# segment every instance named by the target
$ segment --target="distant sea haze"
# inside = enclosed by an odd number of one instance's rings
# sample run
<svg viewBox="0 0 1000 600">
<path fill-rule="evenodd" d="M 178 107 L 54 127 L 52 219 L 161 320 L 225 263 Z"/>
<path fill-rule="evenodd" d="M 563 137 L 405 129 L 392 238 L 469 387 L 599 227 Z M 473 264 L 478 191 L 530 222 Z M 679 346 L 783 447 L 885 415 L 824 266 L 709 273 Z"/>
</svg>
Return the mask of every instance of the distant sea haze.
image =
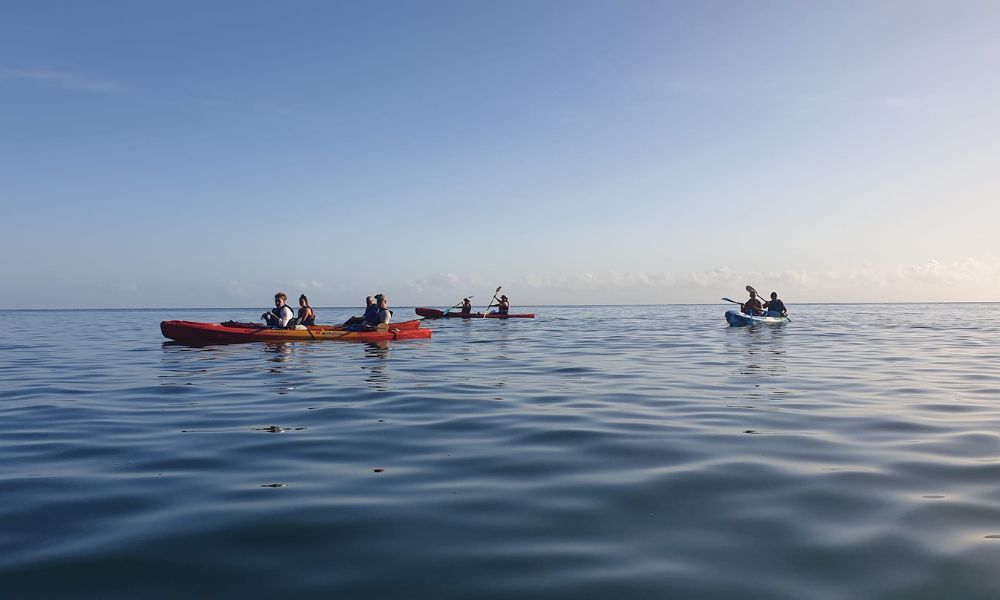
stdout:
<svg viewBox="0 0 1000 600">
<path fill-rule="evenodd" d="M 733 305 L 526 306 L 535 320 L 434 320 L 432 339 L 382 343 L 294 342 L 191 347 L 165 341 L 157 326 L 164 318 L 214 322 L 254 319 L 265 308 L 5 311 L 7 329 L 0 343 L 0 532 L 0 579 L 4 597 L 254 597 L 461 598 L 520 597 L 570 598 L 989 598 L 1000 588 L 1000 304 L 801 304 L 787 299 L 793 322 L 778 326 L 729 328 L 722 314 Z M 319 322 L 340 322 L 361 307 L 318 308 Z M 415 318 L 412 308 L 397 306 L 396 320 Z"/>
</svg>

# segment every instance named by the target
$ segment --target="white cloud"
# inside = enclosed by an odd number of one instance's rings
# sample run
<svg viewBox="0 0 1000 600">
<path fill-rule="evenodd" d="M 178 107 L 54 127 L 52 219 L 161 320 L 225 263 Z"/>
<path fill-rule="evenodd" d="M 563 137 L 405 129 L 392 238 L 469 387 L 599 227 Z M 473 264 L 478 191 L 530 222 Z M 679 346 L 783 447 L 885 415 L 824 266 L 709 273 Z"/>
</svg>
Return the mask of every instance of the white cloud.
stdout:
<svg viewBox="0 0 1000 600">
<path fill-rule="evenodd" d="M 120 92 L 124 89 L 122 85 L 113 81 L 95 78 L 86 74 L 58 70 L 46 68 L 22 69 L 0 68 L 0 77 L 8 79 L 31 81 L 50 85 L 64 89 L 83 92 L 111 94 Z"/>
<path fill-rule="evenodd" d="M 305 291 L 312 291 L 321 290 L 325 288 L 324 282 L 313 279 L 308 281 L 300 280 L 296 280 L 290 285 L 291 289 Z"/>
<path fill-rule="evenodd" d="M 920 263 L 882 267 L 867 265 L 839 270 L 809 272 L 801 270 L 736 270 L 724 264 L 712 269 L 678 274 L 667 272 L 583 272 L 557 276 L 529 274 L 502 282 L 505 291 L 522 304 L 668 303 L 679 302 L 710 303 L 722 297 L 742 296 L 746 285 L 752 285 L 764 293 L 777 290 L 785 300 L 802 302 L 959 301 L 979 301 L 1000 300 L 1000 259 L 967 258 L 955 261 L 928 260 Z M 491 290 L 496 283 L 452 274 L 441 274 L 401 285 L 395 295 L 431 301 L 463 296 L 471 290 Z"/>
</svg>

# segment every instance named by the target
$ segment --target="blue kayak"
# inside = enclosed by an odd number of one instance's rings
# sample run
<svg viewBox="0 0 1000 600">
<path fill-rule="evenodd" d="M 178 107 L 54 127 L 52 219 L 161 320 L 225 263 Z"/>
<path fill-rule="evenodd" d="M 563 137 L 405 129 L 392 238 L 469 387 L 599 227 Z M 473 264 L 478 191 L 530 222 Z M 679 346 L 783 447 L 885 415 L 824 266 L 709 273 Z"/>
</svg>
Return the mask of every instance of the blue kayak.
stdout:
<svg viewBox="0 0 1000 600">
<path fill-rule="evenodd" d="M 725 313 L 726 319 L 731 326 L 749 326 L 761 324 L 782 324 L 789 321 L 788 317 L 780 316 L 776 317 L 764 316 L 752 316 L 734 310 L 730 310 Z"/>
</svg>

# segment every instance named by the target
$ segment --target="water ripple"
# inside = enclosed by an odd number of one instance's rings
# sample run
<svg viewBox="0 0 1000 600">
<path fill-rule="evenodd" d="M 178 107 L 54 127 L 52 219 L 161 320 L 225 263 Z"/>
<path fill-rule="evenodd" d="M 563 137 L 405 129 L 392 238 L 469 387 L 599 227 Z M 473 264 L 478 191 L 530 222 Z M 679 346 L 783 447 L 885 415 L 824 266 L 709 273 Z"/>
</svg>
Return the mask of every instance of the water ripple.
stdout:
<svg viewBox="0 0 1000 600">
<path fill-rule="evenodd" d="M 433 322 L 434 339 L 376 345 L 301 342 L 191 348 L 162 340 L 158 320 L 252 318 L 260 311 L 62 311 L 42 313 L 52 327 L 42 331 L 13 314 L 8 339 L 0 345 L 0 452 L 0 575 L 5 597 L 90 596 L 475 597 L 760 597 L 764 598 L 995 597 L 1000 584 L 1000 384 L 997 304 L 796 306 L 794 323 L 774 328 L 728 328 L 719 306 L 605 307 L 536 307 L 536 321 Z M 324 309 L 333 320 L 353 311 Z"/>
</svg>

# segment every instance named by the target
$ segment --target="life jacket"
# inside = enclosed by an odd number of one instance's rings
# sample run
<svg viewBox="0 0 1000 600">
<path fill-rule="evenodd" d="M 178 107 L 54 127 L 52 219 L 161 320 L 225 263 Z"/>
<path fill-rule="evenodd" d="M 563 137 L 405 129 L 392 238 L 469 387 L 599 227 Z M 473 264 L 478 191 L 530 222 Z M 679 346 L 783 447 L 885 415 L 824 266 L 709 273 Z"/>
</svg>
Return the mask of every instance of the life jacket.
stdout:
<svg viewBox="0 0 1000 600">
<path fill-rule="evenodd" d="M 762 305 L 759 299 L 755 298 L 746 301 L 741 307 L 741 311 L 745 314 L 758 316 L 764 313 Z"/>
<path fill-rule="evenodd" d="M 362 325 L 369 327 L 375 327 L 385 321 L 387 324 L 391 319 L 393 312 L 388 309 L 378 309 L 376 305 L 375 311 L 371 311 L 371 315 L 367 310 Z"/>
<path fill-rule="evenodd" d="M 295 312 L 286 304 L 279 307 L 274 307 L 268 311 L 279 319 L 283 319 L 284 317 L 283 311 L 287 308 L 293 317 Z"/>
<path fill-rule="evenodd" d="M 498 314 L 508 314 L 509 312 L 509 301 L 507 302 L 502 302 L 497 306 L 497 310 Z"/>
<path fill-rule="evenodd" d="M 362 322 L 365 324 L 376 325 L 380 322 L 379 314 L 379 309 L 377 304 L 373 304 L 367 307 L 362 318 Z"/>
</svg>

